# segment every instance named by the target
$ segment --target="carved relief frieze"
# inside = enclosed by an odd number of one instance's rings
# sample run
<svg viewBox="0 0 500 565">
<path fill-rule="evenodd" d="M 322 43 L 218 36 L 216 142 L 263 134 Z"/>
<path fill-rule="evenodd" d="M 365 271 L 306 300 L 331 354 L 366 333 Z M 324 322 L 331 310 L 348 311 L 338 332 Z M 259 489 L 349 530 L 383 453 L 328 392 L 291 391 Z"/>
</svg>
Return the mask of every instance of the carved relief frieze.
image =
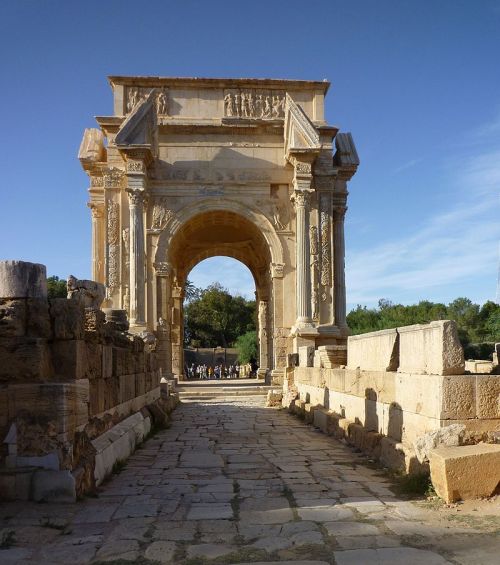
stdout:
<svg viewBox="0 0 500 565">
<path fill-rule="evenodd" d="M 110 169 L 103 175 L 104 183 L 104 188 L 120 188 L 122 184 L 123 175 L 123 171 L 116 169 Z"/>
<path fill-rule="evenodd" d="M 143 161 L 139 160 L 128 160 L 127 162 L 126 169 L 127 167 L 127 172 L 144 172 L 145 169 Z"/>
<path fill-rule="evenodd" d="M 285 113 L 285 91 L 253 89 L 230 89 L 224 91 L 224 116 L 230 118 L 267 119 L 284 119 Z"/>
<path fill-rule="evenodd" d="M 129 86 L 126 90 L 126 113 L 131 113 L 139 103 L 145 100 L 152 90 L 152 87 L 145 87 Z M 168 115 L 169 100 L 168 99 L 168 88 L 158 88 L 155 102 L 158 115 Z"/>
<path fill-rule="evenodd" d="M 120 240 L 119 223 L 119 204 L 111 200 L 107 200 L 107 241 L 108 245 L 107 268 L 107 286 L 111 294 L 117 287 L 118 289 L 120 281 L 119 268 L 119 244 Z"/>
<path fill-rule="evenodd" d="M 152 212 L 151 229 L 154 230 L 163 230 L 174 215 L 174 211 L 168 208 L 168 199 L 164 197 L 157 197 L 154 201 Z"/>
<path fill-rule="evenodd" d="M 320 199 L 320 229 L 321 265 L 320 282 L 323 287 L 328 287 L 331 285 L 331 256 L 330 233 L 330 218 L 329 207 L 330 199 L 329 195 L 323 194 Z M 327 301 L 328 293 L 326 288 L 324 288 L 321 297 L 323 301 Z"/>
<path fill-rule="evenodd" d="M 125 263 L 127 267 L 129 266 L 130 258 L 130 228 L 126 228 L 122 230 L 122 239 L 124 247 L 124 249 Z"/>
<path fill-rule="evenodd" d="M 104 185 L 104 178 L 101 176 L 91 176 L 90 179 L 90 184 L 92 188 L 96 188 L 103 187 Z"/>
</svg>

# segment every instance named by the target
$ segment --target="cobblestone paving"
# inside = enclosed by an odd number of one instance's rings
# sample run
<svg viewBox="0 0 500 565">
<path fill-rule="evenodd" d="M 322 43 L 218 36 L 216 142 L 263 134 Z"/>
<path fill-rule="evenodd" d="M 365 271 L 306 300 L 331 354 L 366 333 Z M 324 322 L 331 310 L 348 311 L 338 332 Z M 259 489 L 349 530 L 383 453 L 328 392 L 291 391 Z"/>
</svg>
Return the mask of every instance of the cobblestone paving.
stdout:
<svg viewBox="0 0 500 565">
<path fill-rule="evenodd" d="M 396 497 L 390 487 L 391 483 L 380 471 L 367 467 L 362 456 L 282 411 L 264 408 L 262 397 L 243 398 L 182 404 L 175 412 L 171 427 L 159 433 L 134 454 L 122 472 L 103 486 L 98 496 L 72 505 L 22 503 L 1 505 L 0 514 L 2 537 L 0 563 L 171 563 L 180 564 L 272 562 L 351 565 L 378 564 L 498 564 L 500 560 L 500 523 L 496 520 L 452 520 L 437 509 L 429 509 Z"/>
</svg>

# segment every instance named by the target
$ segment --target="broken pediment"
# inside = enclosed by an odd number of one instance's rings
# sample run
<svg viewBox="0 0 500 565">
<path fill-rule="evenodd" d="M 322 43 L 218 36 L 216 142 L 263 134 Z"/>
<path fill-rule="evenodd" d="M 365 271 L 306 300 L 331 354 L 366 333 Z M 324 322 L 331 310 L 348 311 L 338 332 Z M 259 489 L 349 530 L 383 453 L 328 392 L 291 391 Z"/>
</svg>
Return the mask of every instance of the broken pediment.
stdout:
<svg viewBox="0 0 500 565">
<path fill-rule="evenodd" d="M 288 162 L 294 153 L 318 153 L 321 147 L 318 131 L 309 119 L 306 114 L 300 106 L 294 102 L 290 96 L 286 93 L 285 106 L 285 124 L 284 128 L 285 146 L 285 157 Z"/>
<path fill-rule="evenodd" d="M 156 115 L 156 91 L 154 88 L 142 101 L 138 103 L 123 123 L 115 138 L 115 144 L 119 149 L 134 148 L 140 147 L 152 150 L 156 145 L 155 141 L 157 120 Z"/>
</svg>

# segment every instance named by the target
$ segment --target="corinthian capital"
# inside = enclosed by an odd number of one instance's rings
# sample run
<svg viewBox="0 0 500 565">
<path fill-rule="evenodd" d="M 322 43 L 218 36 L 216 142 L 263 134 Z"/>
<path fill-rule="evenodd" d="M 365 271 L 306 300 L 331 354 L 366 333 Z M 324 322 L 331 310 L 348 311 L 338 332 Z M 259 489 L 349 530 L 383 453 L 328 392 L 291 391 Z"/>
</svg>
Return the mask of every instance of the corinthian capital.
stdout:
<svg viewBox="0 0 500 565">
<path fill-rule="evenodd" d="M 93 219 L 97 219 L 103 217 L 103 214 L 104 208 L 103 204 L 97 204 L 94 202 L 90 202 L 86 205 L 90 208 L 92 216 Z"/>
<path fill-rule="evenodd" d="M 136 206 L 145 202 L 145 195 L 143 190 L 135 189 L 127 189 L 127 192 L 129 197 L 129 201 L 130 205 L 135 206 Z"/>
<path fill-rule="evenodd" d="M 291 196 L 291 200 L 296 208 L 304 208 L 309 207 L 310 202 L 311 192 L 304 190 L 294 190 Z"/>
</svg>

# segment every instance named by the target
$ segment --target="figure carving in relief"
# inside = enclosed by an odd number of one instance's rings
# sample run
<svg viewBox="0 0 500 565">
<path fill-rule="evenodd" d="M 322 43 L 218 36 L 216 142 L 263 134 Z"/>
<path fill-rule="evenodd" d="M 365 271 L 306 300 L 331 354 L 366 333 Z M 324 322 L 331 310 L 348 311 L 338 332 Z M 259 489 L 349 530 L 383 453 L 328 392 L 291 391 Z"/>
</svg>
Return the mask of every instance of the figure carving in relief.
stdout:
<svg viewBox="0 0 500 565">
<path fill-rule="evenodd" d="M 153 205 L 152 220 L 152 224 L 151 229 L 163 230 L 170 219 L 173 215 L 173 211 L 166 208 L 166 199 L 160 199 Z"/>
<path fill-rule="evenodd" d="M 157 110 L 158 115 L 168 115 L 168 100 L 167 95 L 164 89 L 162 89 L 159 93 L 156 100 Z"/>
<path fill-rule="evenodd" d="M 127 98 L 127 112 L 131 112 L 134 109 L 138 102 L 138 89 L 134 87 L 129 87 L 127 90 L 128 95 Z"/>
<path fill-rule="evenodd" d="M 259 118 L 262 117 L 263 111 L 263 96 L 260 94 L 256 96 L 255 107 L 255 117 Z"/>
<path fill-rule="evenodd" d="M 272 117 L 272 111 L 271 98 L 268 94 L 265 98 L 264 103 L 263 117 L 266 118 Z"/>
<path fill-rule="evenodd" d="M 255 117 L 255 108 L 253 95 L 252 91 L 247 94 L 247 99 L 248 113 L 249 117 Z"/>
<path fill-rule="evenodd" d="M 239 117 L 241 114 L 241 109 L 240 111 L 241 105 L 241 95 L 238 93 L 237 92 L 234 96 L 235 106 L 235 115 Z"/>
<path fill-rule="evenodd" d="M 229 117 L 233 117 L 235 115 L 235 111 L 233 95 L 231 93 L 227 93 L 224 98 L 225 110 L 225 115 Z"/>
<path fill-rule="evenodd" d="M 126 228 L 122 230 L 122 239 L 124 244 L 125 258 L 125 262 L 128 266 L 129 262 L 129 250 L 130 236 L 130 232 L 129 228 Z"/>
<path fill-rule="evenodd" d="M 280 115 L 280 97 L 278 96 L 273 96 L 272 99 L 272 116 L 277 119 Z"/>
</svg>

